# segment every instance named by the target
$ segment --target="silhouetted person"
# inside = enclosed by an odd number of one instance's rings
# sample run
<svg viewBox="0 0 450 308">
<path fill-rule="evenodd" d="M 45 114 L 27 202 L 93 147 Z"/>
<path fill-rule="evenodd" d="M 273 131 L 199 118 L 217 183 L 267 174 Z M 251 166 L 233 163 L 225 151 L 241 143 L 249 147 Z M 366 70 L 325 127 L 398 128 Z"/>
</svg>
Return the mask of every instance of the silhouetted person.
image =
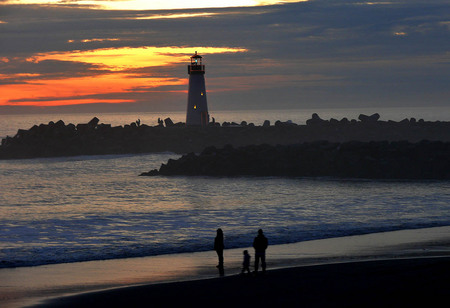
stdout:
<svg viewBox="0 0 450 308">
<path fill-rule="evenodd" d="M 217 234 L 215 238 L 214 245 L 214 249 L 216 252 L 217 253 L 219 262 L 217 266 L 219 269 L 220 274 L 223 275 L 223 266 L 224 260 L 223 256 L 224 244 L 223 232 L 221 228 L 217 229 Z"/>
<path fill-rule="evenodd" d="M 250 274 L 250 270 L 249 265 L 250 267 L 250 262 L 251 256 L 249 255 L 247 250 L 244 250 L 243 253 L 244 257 L 243 258 L 243 265 L 242 272 L 240 273 L 244 274 L 246 270 L 248 274 Z"/>
<path fill-rule="evenodd" d="M 255 238 L 253 242 L 253 246 L 255 250 L 255 273 L 257 273 L 259 265 L 259 261 L 261 258 L 261 265 L 263 273 L 265 272 L 266 268 L 265 256 L 265 252 L 268 246 L 268 242 L 267 238 L 263 235 L 263 230 L 259 228 L 258 232 L 258 236 L 256 237 Z"/>
</svg>

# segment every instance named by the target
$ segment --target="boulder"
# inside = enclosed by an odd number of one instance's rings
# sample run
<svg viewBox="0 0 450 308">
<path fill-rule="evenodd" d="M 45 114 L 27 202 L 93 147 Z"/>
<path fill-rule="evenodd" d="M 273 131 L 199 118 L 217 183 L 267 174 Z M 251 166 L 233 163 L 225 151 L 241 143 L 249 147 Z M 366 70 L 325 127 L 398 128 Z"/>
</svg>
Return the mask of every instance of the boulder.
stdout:
<svg viewBox="0 0 450 308">
<path fill-rule="evenodd" d="M 64 128 L 65 126 L 65 125 L 64 121 L 60 120 L 56 122 L 55 125 L 57 128 Z"/>
<path fill-rule="evenodd" d="M 23 129 L 18 129 L 18 131 L 16 135 L 15 134 L 15 138 L 23 138 L 27 136 L 28 135 L 28 131 Z"/>
<path fill-rule="evenodd" d="M 170 127 L 174 126 L 174 125 L 173 121 L 169 118 L 166 118 L 164 121 L 166 127 Z"/>
<path fill-rule="evenodd" d="M 283 122 L 279 120 L 278 120 L 275 122 L 275 126 L 284 127 L 292 126 L 296 126 L 297 124 L 294 123 L 290 120 L 289 120 L 285 122 Z"/>
<path fill-rule="evenodd" d="M 99 126 L 98 124 L 98 129 L 105 130 L 111 129 L 112 125 L 111 127 L 111 124 L 100 124 Z"/>
<path fill-rule="evenodd" d="M 360 114 L 358 118 L 361 122 L 377 122 L 379 120 L 380 116 L 378 113 L 376 113 L 370 116 L 364 115 L 365 114 Z"/>
<path fill-rule="evenodd" d="M 336 119 L 332 118 L 328 121 L 332 124 L 337 124 L 340 122 Z"/>
<path fill-rule="evenodd" d="M 96 117 L 95 117 L 88 122 L 88 127 L 93 128 L 94 128 L 98 125 L 99 121 L 100 120 Z"/>
<path fill-rule="evenodd" d="M 321 119 L 317 113 L 313 113 L 312 116 L 312 118 L 307 120 L 306 123 L 308 125 L 313 125 L 322 124 L 327 121 L 324 121 L 326 120 Z"/>
<path fill-rule="evenodd" d="M 82 132 L 84 132 L 90 128 L 92 128 L 88 125 L 90 124 L 77 124 L 76 127 L 77 131 Z"/>
</svg>

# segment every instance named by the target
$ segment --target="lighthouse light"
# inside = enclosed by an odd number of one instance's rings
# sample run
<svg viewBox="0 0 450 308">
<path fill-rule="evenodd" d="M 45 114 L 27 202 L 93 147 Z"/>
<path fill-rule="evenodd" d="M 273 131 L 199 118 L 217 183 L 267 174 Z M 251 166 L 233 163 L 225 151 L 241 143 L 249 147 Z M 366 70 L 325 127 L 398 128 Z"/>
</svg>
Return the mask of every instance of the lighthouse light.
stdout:
<svg viewBox="0 0 450 308">
<path fill-rule="evenodd" d="M 197 52 L 192 56 L 190 58 L 190 62 L 188 66 L 189 81 L 188 96 L 188 102 L 186 118 L 186 126 L 196 125 L 207 126 L 209 122 L 209 117 L 206 97 L 207 95 L 205 85 L 205 66 L 202 62 L 202 56 L 198 55 Z"/>
</svg>

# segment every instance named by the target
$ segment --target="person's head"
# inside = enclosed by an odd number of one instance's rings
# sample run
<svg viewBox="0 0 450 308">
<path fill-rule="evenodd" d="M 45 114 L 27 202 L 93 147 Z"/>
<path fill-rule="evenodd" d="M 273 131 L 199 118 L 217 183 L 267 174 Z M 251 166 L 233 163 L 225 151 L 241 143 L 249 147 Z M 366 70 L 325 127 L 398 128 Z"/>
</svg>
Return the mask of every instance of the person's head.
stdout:
<svg viewBox="0 0 450 308">
<path fill-rule="evenodd" d="M 248 255 L 248 250 L 244 250 L 243 253 L 244 255 Z"/>
<path fill-rule="evenodd" d="M 223 235 L 223 232 L 221 228 L 218 228 L 217 231 L 217 235 Z"/>
<path fill-rule="evenodd" d="M 261 229 L 258 230 L 258 235 L 263 235 L 263 230 Z"/>
</svg>

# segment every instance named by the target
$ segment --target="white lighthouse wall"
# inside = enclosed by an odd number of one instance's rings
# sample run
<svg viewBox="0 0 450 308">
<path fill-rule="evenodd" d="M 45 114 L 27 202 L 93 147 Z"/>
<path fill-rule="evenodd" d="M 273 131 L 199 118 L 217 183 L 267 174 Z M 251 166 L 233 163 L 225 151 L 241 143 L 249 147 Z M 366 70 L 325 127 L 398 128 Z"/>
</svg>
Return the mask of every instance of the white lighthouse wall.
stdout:
<svg viewBox="0 0 450 308">
<path fill-rule="evenodd" d="M 187 108 L 186 125 L 202 125 L 202 118 L 201 120 L 202 113 L 208 114 L 207 102 L 205 82 L 204 74 L 199 74 L 191 73 L 189 77 L 188 102 Z M 207 117 L 209 118 L 209 114 Z"/>
</svg>

